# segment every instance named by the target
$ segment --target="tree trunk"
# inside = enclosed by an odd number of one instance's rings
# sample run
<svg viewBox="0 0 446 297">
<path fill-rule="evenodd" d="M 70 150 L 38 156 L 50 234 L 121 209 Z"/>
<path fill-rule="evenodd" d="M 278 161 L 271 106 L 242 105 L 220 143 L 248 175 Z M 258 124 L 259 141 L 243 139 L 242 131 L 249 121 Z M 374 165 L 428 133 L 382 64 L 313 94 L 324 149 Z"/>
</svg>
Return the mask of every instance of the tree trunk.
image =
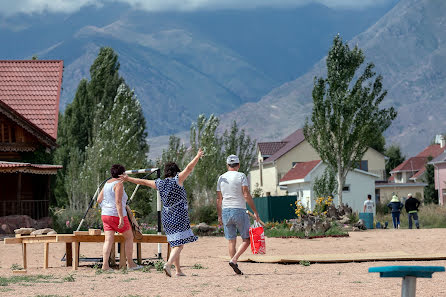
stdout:
<svg viewBox="0 0 446 297">
<path fill-rule="evenodd" d="M 338 205 L 340 206 L 342 203 L 342 196 L 344 184 L 344 181 L 342 172 L 342 168 L 340 168 L 340 164 L 338 164 L 338 168 L 336 178 L 337 178 L 338 188 L 337 195 L 338 193 Z"/>
</svg>

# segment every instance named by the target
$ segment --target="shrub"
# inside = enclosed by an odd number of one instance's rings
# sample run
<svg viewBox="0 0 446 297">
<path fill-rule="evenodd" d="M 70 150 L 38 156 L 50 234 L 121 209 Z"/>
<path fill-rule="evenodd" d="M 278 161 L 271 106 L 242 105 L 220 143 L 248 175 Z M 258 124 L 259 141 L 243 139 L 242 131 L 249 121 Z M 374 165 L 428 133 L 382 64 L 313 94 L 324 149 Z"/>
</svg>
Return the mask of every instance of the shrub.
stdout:
<svg viewBox="0 0 446 297">
<path fill-rule="evenodd" d="M 217 222 L 218 221 L 218 217 L 216 205 L 212 204 L 207 204 L 205 205 L 197 206 L 192 209 L 191 214 L 191 221 L 195 223 L 199 223 L 204 222 L 208 224 L 213 224 Z"/>
<path fill-rule="evenodd" d="M 56 232 L 61 233 L 71 233 L 76 230 L 84 214 L 84 211 L 67 209 L 60 208 L 51 209 L 51 214 L 53 221 L 53 227 Z M 98 229 L 102 229 L 102 223 L 100 209 L 95 208 L 91 208 L 88 213 L 80 230 L 86 231 L 90 228 Z"/>
</svg>

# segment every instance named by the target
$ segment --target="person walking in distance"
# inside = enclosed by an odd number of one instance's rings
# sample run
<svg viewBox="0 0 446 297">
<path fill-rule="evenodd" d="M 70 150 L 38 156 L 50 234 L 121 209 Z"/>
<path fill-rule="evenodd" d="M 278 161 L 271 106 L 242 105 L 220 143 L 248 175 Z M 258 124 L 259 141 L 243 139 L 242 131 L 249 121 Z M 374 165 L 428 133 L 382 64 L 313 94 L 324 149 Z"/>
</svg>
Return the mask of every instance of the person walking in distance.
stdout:
<svg viewBox="0 0 446 297">
<path fill-rule="evenodd" d="M 399 229 L 400 227 L 400 214 L 402 207 L 403 209 L 403 205 L 400 201 L 397 195 L 393 195 L 393 196 L 390 202 L 387 206 L 391 209 L 393 224 L 394 229 Z"/>
<path fill-rule="evenodd" d="M 372 196 L 370 194 L 367 196 L 367 200 L 364 203 L 364 208 L 363 212 L 366 213 L 374 213 L 374 210 L 375 204 L 372 200 Z"/>
<path fill-rule="evenodd" d="M 415 223 L 417 229 L 419 229 L 418 211 L 418 209 L 420 205 L 421 204 L 419 200 L 413 197 L 411 193 L 408 193 L 408 198 L 405 203 L 405 207 L 407 214 L 408 212 L 408 217 L 409 229 L 412 229 L 412 218 L 414 219 Z"/>
<path fill-rule="evenodd" d="M 227 168 L 227 172 L 223 174 L 218 178 L 217 187 L 217 204 L 218 220 L 224 227 L 225 238 L 228 240 L 229 255 L 231 258 L 229 264 L 236 274 L 243 274 L 239 268 L 237 262 L 238 258 L 246 251 L 250 244 L 249 232 L 250 222 L 246 209 L 246 202 L 250 206 L 254 213 L 256 221 L 260 221 L 260 219 L 251 195 L 249 191 L 247 178 L 245 174 L 237 171 L 241 168 L 239 158 L 235 155 L 229 155 L 226 160 Z M 241 245 L 236 250 L 236 243 L 237 231 L 239 232 L 242 239 Z"/>
</svg>

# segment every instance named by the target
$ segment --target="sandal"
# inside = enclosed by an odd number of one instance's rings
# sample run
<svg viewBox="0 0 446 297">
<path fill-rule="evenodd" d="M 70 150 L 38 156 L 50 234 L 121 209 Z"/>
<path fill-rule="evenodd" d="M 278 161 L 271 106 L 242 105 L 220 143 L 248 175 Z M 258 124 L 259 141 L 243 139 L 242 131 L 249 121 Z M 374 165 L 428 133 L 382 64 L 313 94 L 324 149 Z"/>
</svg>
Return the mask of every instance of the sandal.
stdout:
<svg viewBox="0 0 446 297">
<path fill-rule="evenodd" d="M 169 277 L 171 277 L 171 269 L 170 265 L 168 265 L 166 264 L 168 263 L 164 264 L 163 271 L 164 269 L 165 274 Z"/>
<path fill-rule="evenodd" d="M 236 274 L 243 275 L 243 272 L 238 268 L 238 264 L 232 263 L 234 262 L 229 262 L 229 264 L 232 268 Z"/>
</svg>

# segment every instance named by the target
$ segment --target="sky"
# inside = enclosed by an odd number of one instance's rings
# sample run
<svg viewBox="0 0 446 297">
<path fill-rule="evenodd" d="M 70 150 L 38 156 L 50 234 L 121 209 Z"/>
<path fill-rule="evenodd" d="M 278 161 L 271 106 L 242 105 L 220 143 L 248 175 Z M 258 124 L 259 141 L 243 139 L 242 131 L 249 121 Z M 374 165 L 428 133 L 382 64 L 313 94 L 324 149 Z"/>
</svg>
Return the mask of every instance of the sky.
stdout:
<svg viewBox="0 0 446 297">
<path fill-rule="evenodd" d="M 109 2 L 117 2 L 126 3 L 135 8 L 151 11 L 188 11 L 207 10 L 230 9 L 251 9 L 264 7 L 281 8 L 297 7 L 311 3 L 317 3 L 325 5 L 331 8 L 350 9 L 362 9 L 385 4 L 394 0 L 0 0 L 1 9 L 0 14 L 8 16 L 14 15 L 19 13 L 32 14 L 39 14 L 47 12 L 58 13 L 72 13 L 78 11 L 81 7 L 90 5 L 101 6 Z"/>
</svg>

